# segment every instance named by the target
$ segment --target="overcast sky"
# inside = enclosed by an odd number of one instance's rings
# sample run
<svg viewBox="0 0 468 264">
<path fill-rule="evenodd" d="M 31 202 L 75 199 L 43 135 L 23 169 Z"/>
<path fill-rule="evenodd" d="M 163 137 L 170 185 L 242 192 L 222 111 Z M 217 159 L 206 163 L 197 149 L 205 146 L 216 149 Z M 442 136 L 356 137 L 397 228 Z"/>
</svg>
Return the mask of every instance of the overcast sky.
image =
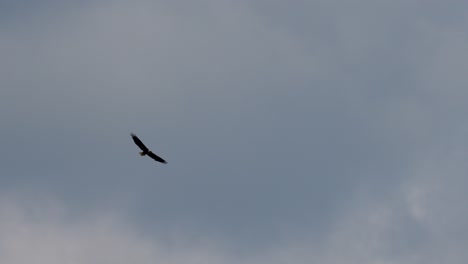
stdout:
<svg viewBox="0 0 468 264">
<path fill-rule="evenodd" d="M 130 263 L 271 264 L 296 263 L 355 264 L 395 263 L 414 264 L 467 263 L 468 225 L 468 121 L 468 43 L 466 1 L 400 0 L 366 0 L 344 1 L 188 0 L 0 1 L 0 250 L 1 264 L 40 263 Z M 165 166 L 140 155 L 129 134 L 134 131 L 149 148 L 169 162 Z"/>
</svg>

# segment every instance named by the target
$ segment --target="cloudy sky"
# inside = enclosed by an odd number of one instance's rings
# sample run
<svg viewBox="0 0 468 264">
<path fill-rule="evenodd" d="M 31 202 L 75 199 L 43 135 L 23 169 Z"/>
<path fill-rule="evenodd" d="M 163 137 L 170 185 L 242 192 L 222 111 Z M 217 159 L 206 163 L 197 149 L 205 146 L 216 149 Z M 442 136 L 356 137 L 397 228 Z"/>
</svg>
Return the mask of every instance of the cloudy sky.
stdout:
<svg viewBox="0 0 468 264">
<path fill-rule="evenodd" d="M 468 123 L 466 119 L 468 112 L 468 43 L 466 1 L 401 0 L 309 1 L 182 0 L 12 1 L 0 0 L 0 116 L 2 135 L 0 143 L 0 262 L 5 264 L 36 263 L 120 263 L 281 264 L 285 263 L 366 264 L 467 263 L 468 223 Z M 168 161 L 167 166 L 139 156 L 129 132 L 134 132 L 150 147 Z"/>
</svg>

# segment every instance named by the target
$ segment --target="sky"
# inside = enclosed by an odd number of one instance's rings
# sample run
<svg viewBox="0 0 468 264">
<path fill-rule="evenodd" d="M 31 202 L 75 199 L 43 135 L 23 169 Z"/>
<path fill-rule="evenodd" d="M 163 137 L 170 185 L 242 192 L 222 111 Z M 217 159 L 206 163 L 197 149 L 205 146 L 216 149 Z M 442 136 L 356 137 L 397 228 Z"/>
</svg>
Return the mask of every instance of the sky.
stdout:
<svg viewBox="0 0 468 264">
<path fill-rule="evenodd" d="M 468 77 L 467 1 L 313 0 L 272 1 L 256 0 L 185 0 L 8 1 L 0 0 L 0 117 L 2 132 L 0 143 L 0 262 L 6 264 L 29 263 L 121 263 L 280 264 L 284 263 L 365 264 L 468 263 L 468 235 L 468 193 L 468 124 L 465 120 L 468 113 Z M 139 155 L 129 133 L 136 133 L 149 148 L 169 162 L 165 166 Z"/>
</svg>

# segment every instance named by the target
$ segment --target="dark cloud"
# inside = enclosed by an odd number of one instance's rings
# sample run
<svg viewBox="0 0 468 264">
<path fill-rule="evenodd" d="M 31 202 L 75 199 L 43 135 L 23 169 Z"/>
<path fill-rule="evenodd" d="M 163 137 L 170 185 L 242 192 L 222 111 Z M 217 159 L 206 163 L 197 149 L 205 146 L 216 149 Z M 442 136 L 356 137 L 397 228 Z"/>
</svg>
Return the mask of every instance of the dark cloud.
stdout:
<svg viewBox="0 0 468 264">
<path fill-rule="evenodd" d="M 32 4 L 8 7 L 17 14 L 2 26 L 0 54 L 5 59 L 0 63 L 2 86 L 0 113 L 4 135 L 0 140 L 2 191 L 21 192 L 32 200 L 46 193 L 61 200 L 80 215 L 106 208 L 126 214 L 144 230 L 159 234 L 176 230 L 195 236 L 205 234 L 230 242 L 234 248 L 255 251 L 281 244 L 286 238 L 313 237 L 316 241 L 331 241 L 333 248 L 344 246 L 332 238 L 336 235 L 346 241 L 355 217 L 365 222 L 372 217 L 372 209 L 381 206 L 389 213 L 382 216 L 388 225 L 376 227 L 386 242 L 375 252 L 383 258 L 405 257 L 411 245 L 397 241 L 413 241 L 415 251 L 424 251 L 429 231 L 411 211 L 406 199 L 394 205 L 395 194 L 412 186 L 426 183 L 426 177 L 415 175 L 424 160 L 438 155 L 455 157 L 454 168 L 462 164 L 463 150 L 454 151 L 464 140 L 464 76 L 466 36 L 459 28 L 462 18 L 451 8 L 440 10 L 430 3 L 419 9 L 419 1 L 378 2 L 363 1 L 353 4 L 295 1 L 288 3 L 257 1 L 246 3 L 203 1 L 198 3 L 138 1 L 134 3 L 97 1 L 92 3 L 61 5 L 59 13 L 51 2 L 36 12 Z M 170 163 L 164 167 L 139 157 L 129 132 L 133 132 Z M 458 16 L 449 20 L 431 19 L 434 12 Z M 23 12 L 33 12 L 33 16 L 21 17 Z M 452 6 L 462 5 L 452 0 Z"/>
</svg>

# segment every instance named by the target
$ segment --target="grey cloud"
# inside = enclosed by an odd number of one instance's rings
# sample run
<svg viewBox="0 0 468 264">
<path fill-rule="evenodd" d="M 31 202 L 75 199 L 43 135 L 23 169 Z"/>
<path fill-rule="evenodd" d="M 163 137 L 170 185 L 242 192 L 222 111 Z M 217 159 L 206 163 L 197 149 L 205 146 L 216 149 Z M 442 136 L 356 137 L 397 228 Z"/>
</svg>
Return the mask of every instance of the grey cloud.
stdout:
<svg viewBox="0 0 468 264">
<path fill-rule="evenodd" d="M 208 234 L 242 248 L 273 247 L 289 237 L 315 237 L 314 244 L 327 240 L 339 225 L 352 229 L 346 219 L 354 216 L 353 209 L 362 210 L 364 216 L 378 204 L 392 213 L 382 217 L 399 226 L 394 239 L 384 231 L 383 239 L 390 242 L 386 252 L 378 251 L 377 256 L 408 254 L 390 241 L 409 240 L 423 248 L 429 232 L 406 207 L 392 205 L 395 193 L 404 188 L 422 162 L 435 153 L 455 157 L 454 167 L 462 166 L 464 150 L 453 151 L 464 141 L 464 75 L 466 36 L 459 28 L 463 20 L 456 11 L 462 3 L 450 1 L 456 8 L 439 9 L 431 3 L 422 5 L 420 1 L 375 2 L 359 1 L 352 6 L 336 1 L 293 2 L 286 7 L 277 2 L 202 1 L 184 9 L 185 2 L 155 2 L 139 1 L 132 3 L 100 1 L 84 5 L 79 9 L 63 7 L 59 13 L 38 11 L 34 18 L 2 26 L 0 55 L 7 60 L 0 62 L 2 85 L 0 115 L 4 137 L 0 138 L 2 190 L 27 193 L 32 198 L 51 192 L 80 213 L 105 207 L 127 213 L 142 229 L 155 234 L 175 229 L 194 235 Z M 159 166 L 139 158 L 129 135 L 133 131 L 169 161 L 168 166 Z M 449 20 L 433 19 L 433 13 L 455 17 Z M 435 169 L 445 170 L 435 162 Z"/>
<path fill-rule="evenodd" d="M 433 190 L 433 183 L 425 184 L 419 181 L 415 181 L 406 187 L 398 190 L 399 194 L 384 202 L 367 201 L 358 206 L 344 218 L 338 221 L 325 240 L 318 241 L 312 237 L 291 237 L 272 247 L 249 255 L 243 255 L 234 251 L 222 241 L 209 236 L 195 236 L 174 230 L 171 234 L 159 234 L 149 236 L 134 225 L 126 216 L 111 210 L 90 213 L 78 217 L 60 202 L 45 196 L 33 203 L 29 200 L 23 201 L 17 197 L 3 195 L 0 207 L 0 253 L 0 262 L 9 264 L 36 261 L 52 263 L 62 263 L 66 261 L 70 263 L 125 263 L 137 261 L 141 263 L 167 262 L 174 263 L 239 263 L 308 263 L 312 262 L 329 263 L 390 263 L 394 262 L 411 264 L 422 263 L 439 263 L 443 261 L 453 261 L 457 263 L 466 257 L 463 248 L 465 242 L 459 228 L 464 229 L 462 221 L 454 222 L 454 218 L 448 218 L 452 225 L 441 225 L 439 221 L 429 222 L 439 217 L 428 214 L 414 217 L 414 191 L 428 194 L 435 197 L 445 194 Z M 451 206 L 443 201 L 436 204 L 418 205 L 420 211 L 444 211 L 442 217 Z M 456 233 L 447 232 L 447 228 L 456 230 Z"/>
</svg>

